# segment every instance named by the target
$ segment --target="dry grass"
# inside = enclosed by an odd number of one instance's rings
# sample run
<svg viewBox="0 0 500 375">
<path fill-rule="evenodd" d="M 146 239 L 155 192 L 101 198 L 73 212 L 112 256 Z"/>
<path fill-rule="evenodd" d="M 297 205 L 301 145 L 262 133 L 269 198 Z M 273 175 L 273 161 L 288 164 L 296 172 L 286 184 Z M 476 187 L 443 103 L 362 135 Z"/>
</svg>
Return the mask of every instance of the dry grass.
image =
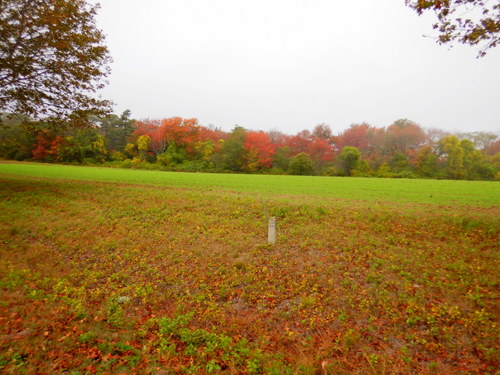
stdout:
<svg viewBox="0 0 500 375">
<path fill-rule="evenodd" d="M 209 372 L 299 374 L 493 373 L 498 365 L 498 208 L 410 204 L 395 207 L 329 198 L 285 199 L 280 195 L 268 195 L 267 204 L 279 223 L 278 245 L 266 245 L 267 228 L 261 204 L 253 193 L 98 182 L 68 181 L 3 175 L 0 187 L 0 293 L 0 369 L 6 373 L 205 373 Z"/>
</svg>

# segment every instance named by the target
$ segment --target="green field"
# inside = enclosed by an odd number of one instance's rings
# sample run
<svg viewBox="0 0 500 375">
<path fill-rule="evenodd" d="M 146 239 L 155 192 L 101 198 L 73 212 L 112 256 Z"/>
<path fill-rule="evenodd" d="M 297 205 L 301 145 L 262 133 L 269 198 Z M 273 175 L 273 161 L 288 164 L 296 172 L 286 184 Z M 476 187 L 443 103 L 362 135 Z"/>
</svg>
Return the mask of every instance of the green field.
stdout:
<svg viewBox="0 0 500 375">
<path fill-rule="evenodd" d="M 498 243 L 500 224 L 500 184 L 486 182 L 177 173 L 51 165 L 0 163 L 0 372 L 10 374 L 28 373 L 193 374 L 217 373 L 240 374 L 494 374 L 500 364 L 498 315 L 499 311 Z M 261 199 L 278 222 L 278 244 L 267 244 L 267 225 Z"/>
<path fill-rule="evenodd" d="M 450 205 L 466 205 L 487 207 L 500 206 L 500 183 L 485 181 L 467 181 L 404 179 L 353 178 L 333 177 L 291 176 L 191 173 L 166 172 L 89 167 L 36 164 L 4 163 L 0 165 L 0 173 L 4 173 L 37 177 L 55 178 L 135 184 L 151 184 L 172 187 L 253 193 L 257 196 L 303 196 L 307 198 L 337 198 L 341 200 L 349 200 L 386 203 L 416 203 Z"/>
</svg>

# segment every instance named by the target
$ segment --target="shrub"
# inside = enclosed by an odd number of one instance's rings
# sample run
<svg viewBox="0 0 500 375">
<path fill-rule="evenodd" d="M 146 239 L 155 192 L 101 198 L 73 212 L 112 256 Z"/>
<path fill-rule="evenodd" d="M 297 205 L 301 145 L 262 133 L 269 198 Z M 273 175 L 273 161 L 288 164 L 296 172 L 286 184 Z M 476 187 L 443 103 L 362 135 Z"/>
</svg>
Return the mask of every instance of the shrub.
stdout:
<svg viewBox="0 0 500 375">
<path fill-rule="evenodd" d="M 111 153 L 110 157 L 112 161 L 124 161 L 126 158 L 124 154 L 118 151 L 114 150 Z"/>
<path fill-rule="evenodd" d="M 313 174 L 313 162 L 310 157 L 307 153 L 301 152 L 292 158 L 290 162 L 288 170 L 289 174 L 296 175 L 309 175 Z"/>
</svg>

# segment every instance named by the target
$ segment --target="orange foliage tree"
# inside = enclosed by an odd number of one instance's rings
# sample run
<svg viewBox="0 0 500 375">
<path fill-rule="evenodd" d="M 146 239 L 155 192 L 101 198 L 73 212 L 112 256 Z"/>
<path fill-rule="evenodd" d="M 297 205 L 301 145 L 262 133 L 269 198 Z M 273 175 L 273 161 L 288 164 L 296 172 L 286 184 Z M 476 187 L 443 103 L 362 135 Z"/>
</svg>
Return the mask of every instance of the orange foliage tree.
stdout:
<svg viewBox="0 0 500 375">
<path fill-rule="evenodd" d="M 254 132 L 256 131 L 248 131 L 245 138 L 244 147 L 247 152 L 247 165 L 249 170 L 254 170 L 259 168 L 271 168 L 273 157 L 276 151 L 276 146 L 272 142 L 268 134 L 262 131 Z"/>
<path fill-rule="evenodd" d="M 148 136 L 150 139 L 149 144 L 149 148 L 155 155 L 159 155 L 165 151 L 167 144 L 167 142 L 164 136 L 163 131 L 161 128 L 161 122 L 158 120 L 151 120 L 147 119 L 149 120 L 136 121 L 134 125 L 136 129 L 133 134 L 135 136 L 138 138 L 141 136 Z"/>
<path fill-rule="evenodd" d="M 46 130 L 41 130 L 37 132 L 35 145 L 32 151 L 33 159 L 36 160 L 49 161 L 53 161 L 58 159 L 58 149 L 62 143 L 65 138 L 59 135 L 55 136 L 51 134 Z"/>
</svg>

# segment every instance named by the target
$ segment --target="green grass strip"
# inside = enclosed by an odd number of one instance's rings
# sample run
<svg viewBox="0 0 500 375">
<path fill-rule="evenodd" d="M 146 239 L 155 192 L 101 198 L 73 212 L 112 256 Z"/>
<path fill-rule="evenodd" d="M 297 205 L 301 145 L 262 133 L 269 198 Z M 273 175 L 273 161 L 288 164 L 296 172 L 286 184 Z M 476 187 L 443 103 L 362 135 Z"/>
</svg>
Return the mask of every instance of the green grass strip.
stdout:
<svg viewBox="0 0 500 375">
<path fill-rule="evenodd" d="M 429 204 L 492 207 L 500 205 L 500 186 L 499 182 L 481 181 L 471 181 L 403 179 L 305 176 L 287 176 L 236 174 L 216 174 L 154 171 L 75 166 L 55 165 L 32 163 L 0 163 L 0 173 L 49 178 L 136 184 L 148 184 L 172 187 L 242 192 L 268 196 L 273 195 L 320 197 L 359 200 L 372 202 L 412 203 Z"/>
</svg>

